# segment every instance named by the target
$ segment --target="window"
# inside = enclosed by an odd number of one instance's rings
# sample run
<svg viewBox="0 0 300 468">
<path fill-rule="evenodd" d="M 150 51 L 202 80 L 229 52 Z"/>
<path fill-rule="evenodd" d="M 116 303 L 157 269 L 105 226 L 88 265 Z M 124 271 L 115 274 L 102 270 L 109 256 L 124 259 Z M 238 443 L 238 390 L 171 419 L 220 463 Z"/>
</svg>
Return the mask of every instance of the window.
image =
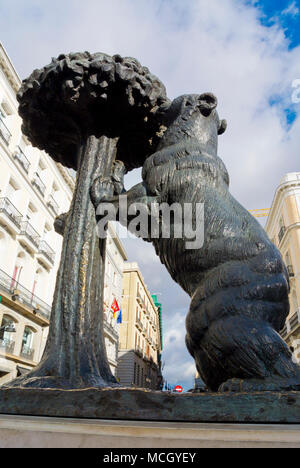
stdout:
<svg viewBox="0 0 300 468">
<path fill-rule="evenodd" d="M 13 111 L 10 105 L 5 101 L 3 101 L 1 105 L 1 107 L 0 111 L 4 117 L 9 116 L 13 114 Z"/>
<path fill-rule="evenodd" d="M 31 349 L 33 340 L 33 334 L 32 330 L 28 327 L 25 327 L 24 333 L 23 336 L 22 344 L 22 348 L 26 347 L 30 349 Z"/>
<path fill-rule="evenodd" d="M 31 360 L 33 359 L 34 351 L 33 347 L 34 335 L 35 332 L 30 327 L 26 326 L 24 330 L 24 332 L 22 342 L 21 355 L 27 359 Z"/>
<path fill-rule="evenodd" d="M 6 196 L 11 202 L 15 202 L 14 201 L 16 197 L 17 191 L 18 193 L 19 188 L 18 184 L 12 179 L 10 179 L 9 184 L 6 190 Z"/>
<path fill-rule="evenodd" d="M 0 340 L 5 341 L 10 341 L 12 337 L 12 332 L 9 331 L 8 328 L 9 327 L 13 326 L 15 322 L 13 318 L 7 315 L 4 315 L 2 321 L 0 328 Z"/>
<path fill-rule="evenodd" d="M 298 304 L 297 295 L 295 290 L 293 290 L 292 295 L 292 300 L 293 310 L 295 313 L 298 309 Z"/>
<path fill-rule="evenodd" d="M 17 288 L 20 281 L 20 279 L 23 269 L 25 265 L 26 260 L 26 256 L 24 252 L 19 252 L 19 253 L 16 260 L 15 266 L 13 272 L 11 287 L 11 289 L 13 289 Z"/>
<path fill-rule="evenodd" d="M 5 112 L 4 107 L 4 106 L 2 103 L 2 108 L 0 108 L 0 134 L 1 138 L 5 141 L 7 145 L 10 143 L 11 137 L 12 136 L 10 131 L 7 126 L 6 116 L 9 115 Z"/>
</svg>

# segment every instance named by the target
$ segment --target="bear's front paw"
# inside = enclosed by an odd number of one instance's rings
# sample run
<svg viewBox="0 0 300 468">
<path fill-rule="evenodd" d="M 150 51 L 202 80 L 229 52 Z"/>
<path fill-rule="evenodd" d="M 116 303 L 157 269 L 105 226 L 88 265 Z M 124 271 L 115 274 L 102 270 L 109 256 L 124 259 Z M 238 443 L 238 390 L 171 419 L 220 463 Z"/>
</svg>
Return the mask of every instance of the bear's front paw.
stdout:
<svg viewBox="0 0 300 468">
<path fill-rule="evenodd" d="M 114 192 L 114 183 L 110 177 L 104 178 L 105 177 L 100 177 L 96 179 L 95 180 L 90 189 L 90 194 L 92 202 L 95 208 L 97 208 L 100 203 L 101 202 L 105 201 L 111 197 L 113 197 L 112 196 Z"/>
</svg>

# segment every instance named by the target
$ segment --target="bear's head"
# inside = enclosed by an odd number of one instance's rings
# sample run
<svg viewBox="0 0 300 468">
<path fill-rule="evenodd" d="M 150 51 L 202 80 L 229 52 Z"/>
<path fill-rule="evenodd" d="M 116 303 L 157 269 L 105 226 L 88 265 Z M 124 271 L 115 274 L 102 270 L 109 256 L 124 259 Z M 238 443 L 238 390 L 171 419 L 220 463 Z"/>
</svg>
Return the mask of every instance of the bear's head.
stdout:
<svg viewBox="0 0 300 468">
<path fill-rule="evenodd" d="M 216 97 L 211 93 L 206 93 L 199 95 L 193 94 L 180 96 L 174 100 L 164 113 L 164 124 L 167 128 L 158 149 L 191 138 L 197 140 L 206 152 L 213 154 L 217 154 L 218 136 L 225 132 L 227 125 L 226 120 L 220 120 L 216 108 L 218 103 Z"/>
</svg>

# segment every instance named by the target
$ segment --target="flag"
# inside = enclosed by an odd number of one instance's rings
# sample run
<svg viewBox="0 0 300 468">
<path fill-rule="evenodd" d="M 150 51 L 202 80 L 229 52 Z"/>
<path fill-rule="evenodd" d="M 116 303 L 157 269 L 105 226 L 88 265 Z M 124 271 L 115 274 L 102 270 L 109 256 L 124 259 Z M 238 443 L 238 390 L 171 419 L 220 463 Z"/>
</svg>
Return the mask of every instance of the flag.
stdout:
<svg viewBox="0 0 300 468">
<path fill-rule="evenodd" d="M 120 308 L 120 310 L 117 321 L 118 324 L 122 324 L 122 311 Z"/>
<path fill-rule="evenodd" d="M 115 298 L 112 304 L 111 308 L 113 311 L 113 318 L 115 318 L 115 314 L 119 311 L 120 311 L 120 309 L 117 301 L 116 298 Z"/>
</svg>

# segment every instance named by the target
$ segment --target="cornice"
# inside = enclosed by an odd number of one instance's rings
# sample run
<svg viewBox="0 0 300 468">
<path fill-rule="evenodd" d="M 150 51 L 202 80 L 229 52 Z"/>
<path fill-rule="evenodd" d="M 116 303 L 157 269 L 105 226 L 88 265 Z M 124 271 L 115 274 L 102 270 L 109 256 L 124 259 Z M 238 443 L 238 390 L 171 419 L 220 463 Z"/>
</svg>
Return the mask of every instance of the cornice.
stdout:
<svg viewBox="0 0 300 468">
<path fill-rule="evenodd" d="M 2 44 L 0 42 L 0 66 L 8 80 L 14 91 L 16 93 L 18 92 L 21 85 L 21 80 L 16 71 L 9 57 Z"/>
<path fill-rule="evenodd" d="M 267 221 L 265 228 L 266 232 L 269 232 L 275 217 L 277 214 L 279 205 L 283 196 L 287 194 L 286 192 L 287 192 L 291 189 L 297 187 L 300 189 L 300 180 L 292 180 L 283 183 L 278 186 L 275 192 L 269 215 Z"/>
</svg>

